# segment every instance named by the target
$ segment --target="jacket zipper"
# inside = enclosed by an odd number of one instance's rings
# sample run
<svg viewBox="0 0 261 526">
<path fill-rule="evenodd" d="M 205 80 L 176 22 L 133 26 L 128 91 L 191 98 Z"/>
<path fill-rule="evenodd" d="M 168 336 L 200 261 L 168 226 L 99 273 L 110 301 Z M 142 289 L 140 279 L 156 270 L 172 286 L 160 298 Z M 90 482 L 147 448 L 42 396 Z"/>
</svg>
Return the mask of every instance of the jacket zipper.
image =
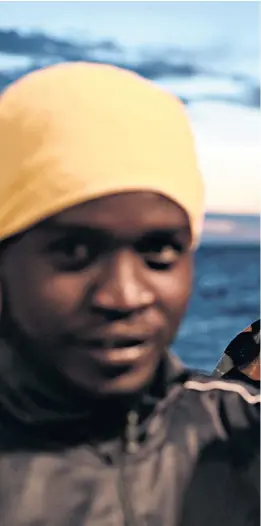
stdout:
<svg viewBox="0 0 261 526">
<path fill-rule="evenodd" d="M 122 444 L 122 449 L 121 460 L 119 470 L 119 484 L 118 488 L 120 500 L 124 518 L 124 526 L 140 526 L 139 522 L 138 522 L 134 512 L 129 494 L 128 487 L 125 476 L 125 453 L 132 454 L 138 451 L 139 446 L 137 438 L 138 424 L 139 417 L 138 413 L 134 411 L 130 411 L 127 416 L 126 436 L 124 441 Z"/>
<path fill-rule="evenodd" d="M 139 416 L 137 412 L 135 411 L 130 411 L 127 416 L 126 436 L 125 449 L 126 452 L 132 454 L 138 451 L 139 446 L 137 438 Z"/>
</svg>

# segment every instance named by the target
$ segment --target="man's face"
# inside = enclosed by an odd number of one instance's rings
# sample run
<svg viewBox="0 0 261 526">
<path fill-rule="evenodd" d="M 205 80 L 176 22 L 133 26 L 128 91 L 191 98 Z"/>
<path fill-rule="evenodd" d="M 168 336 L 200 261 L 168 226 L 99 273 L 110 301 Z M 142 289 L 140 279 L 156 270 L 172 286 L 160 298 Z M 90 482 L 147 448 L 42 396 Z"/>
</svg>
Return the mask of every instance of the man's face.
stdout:
<svg viewBox="0 0 261 526">
<path fill-rule="evenodd" d="M 25 338 L 33 352 L 43 364 L 47 363 L 77 386 L 99 396 L 109 395 L 130 394 L 138 391 L 152 379 L 165 349 L 173 339 L 185 311 L 191 288 L 192 258 L 189 250 L 191 238 L 189 223 L 186 213 L 174 203 L 159 195 L 147 192 L 139 192 L 108 196 L 73 207 L 34 227 L 8 246 L 1 256 L 1 281 L 4 295 L 3 302 L 5 306 L 3 318 Z"/>
</svg>

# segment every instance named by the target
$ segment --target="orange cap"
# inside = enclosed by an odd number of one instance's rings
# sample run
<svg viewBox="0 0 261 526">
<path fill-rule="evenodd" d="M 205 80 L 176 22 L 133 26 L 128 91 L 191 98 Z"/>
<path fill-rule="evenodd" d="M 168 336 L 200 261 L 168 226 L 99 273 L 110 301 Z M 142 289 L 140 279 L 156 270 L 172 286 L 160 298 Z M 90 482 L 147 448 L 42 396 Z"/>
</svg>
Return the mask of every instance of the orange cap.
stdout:
<svg viewBox="0 0 261 526">
<path fill-rule="evenodd" d="M 0 240 L 9 237 L 48 217 L 76 204 L 102 196 L 126 191 L 149 190 L 158 192 L 176 202 L 184 208 L 189 216 L 193 237 L 193 243 L 197 242 L 200 233 L 203 211 L 203 184 L 198 168 L 193 141 L 183 106 L 177 99 L 135 74 L 112 66 L 84 63 L 65 63 L 34 72 L 15 82 L 0 97 Z"/>
</svg>

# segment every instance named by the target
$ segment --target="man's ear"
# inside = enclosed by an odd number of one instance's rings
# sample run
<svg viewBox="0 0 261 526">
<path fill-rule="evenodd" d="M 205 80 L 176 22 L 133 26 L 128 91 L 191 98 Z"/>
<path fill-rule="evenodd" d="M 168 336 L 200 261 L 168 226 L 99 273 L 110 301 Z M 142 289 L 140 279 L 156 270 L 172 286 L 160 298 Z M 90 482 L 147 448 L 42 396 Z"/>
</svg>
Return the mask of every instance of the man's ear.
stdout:
<svg viewBox="0 0 261 526">
<path fill-rule="evenodd" d="M 0 279 L 0 320 L 1 320 L 3 305 L 3 293 L 2 289 L 1 276 Z"/>
<path fill-rule="evenodd" d="M 0 320 L 1 320 L 3 308 L 3 266 L 1 258 L 1 250 L 0 253 Z"/>
<path fill-rule="evenodd" d="M 3 274 L 4 274 L 3 269 L 3 251 L 1 250 L 2 246 L 0 248 L 0 321 L 1 321 L 3 310 L 3 287 L 4 289 L 3 282 L 4 281 Z"/>
<path fill-rule="evenodd" d="M 8 267 L 8 263 L 6 259 L 7 250 L 12 240 L 7 239 L 9 240 L 0 241 L 0 323 L 3 315 L 4 305 L 4 304 L 5 274 L 5 272 Z"/>
</svg>

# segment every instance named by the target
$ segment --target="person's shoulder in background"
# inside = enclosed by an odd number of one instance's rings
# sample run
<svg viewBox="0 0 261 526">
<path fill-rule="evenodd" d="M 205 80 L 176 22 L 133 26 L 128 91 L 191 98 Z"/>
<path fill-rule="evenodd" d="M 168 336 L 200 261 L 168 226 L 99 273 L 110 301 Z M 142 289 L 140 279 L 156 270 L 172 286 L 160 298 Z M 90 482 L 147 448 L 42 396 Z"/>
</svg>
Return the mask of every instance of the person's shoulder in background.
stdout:
<svg viewBox="0 0 261 526">
<path fill-rule="evenodd" d="M 230 380 L 247 382 L 260 390 L 260 319 L 258 319 L 236 336 L 230 343 L 225 350 L 214 372 L 214 375 Z"/>
</svg>

